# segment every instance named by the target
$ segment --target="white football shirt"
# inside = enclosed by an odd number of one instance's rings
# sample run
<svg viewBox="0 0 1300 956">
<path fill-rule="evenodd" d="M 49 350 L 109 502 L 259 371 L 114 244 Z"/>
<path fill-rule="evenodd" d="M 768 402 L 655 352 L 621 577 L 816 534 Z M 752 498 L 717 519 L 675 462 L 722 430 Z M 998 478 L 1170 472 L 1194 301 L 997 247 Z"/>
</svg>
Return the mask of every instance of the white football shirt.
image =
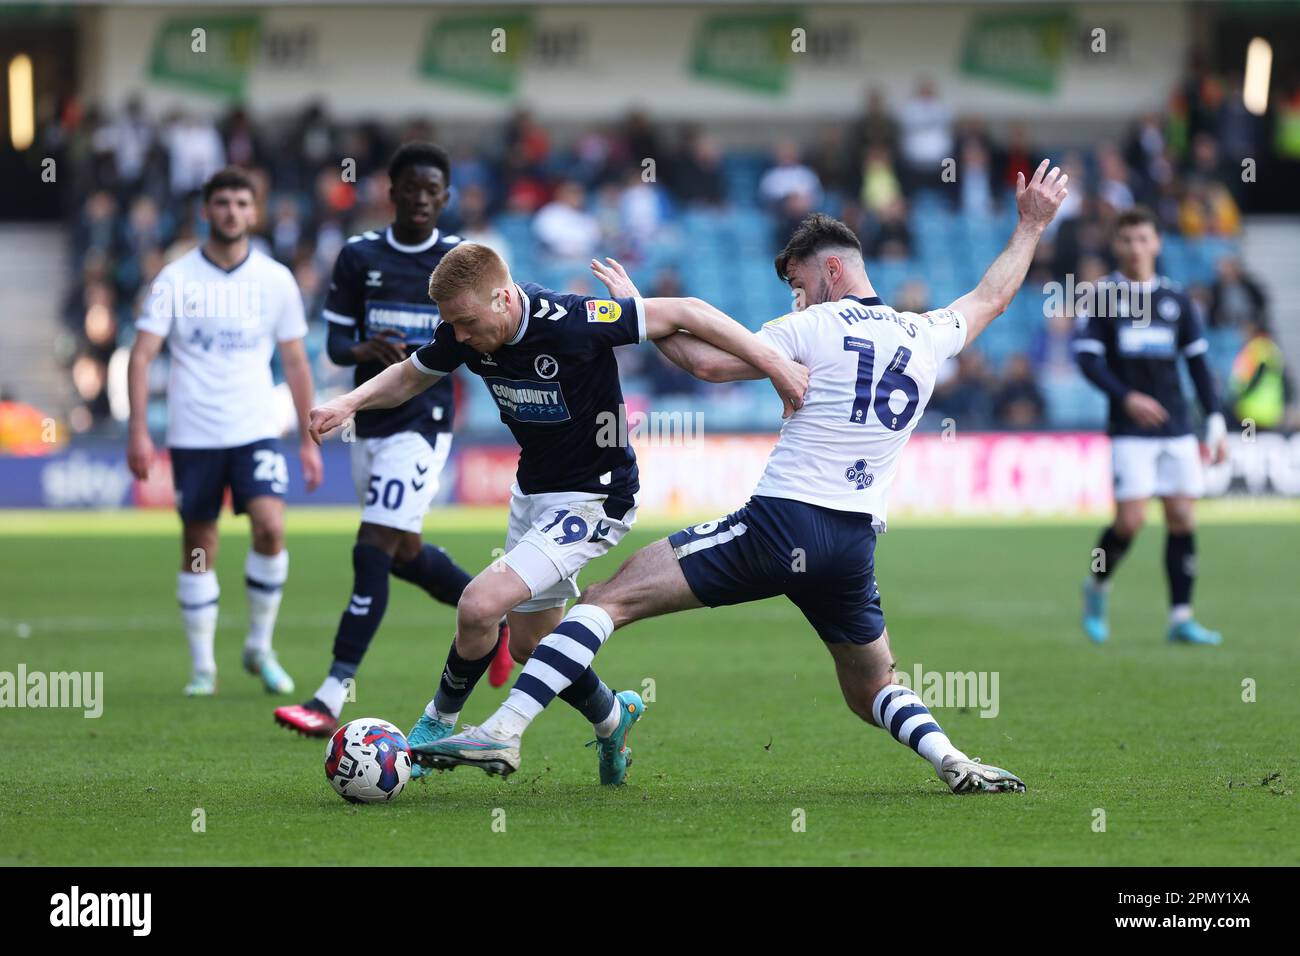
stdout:
<svg viewBox="0 0 1300 956">
<path fill-rule="evenodd" d="M 753 495 L 792 499 L 842 511 L 870 514 L 878 531 L 885 528 L 889 492 L 903 448 L 929 402 L 940 366 L 965 346 L 967 319 L 954 310 L 941 309 L 922 314 L 898 312 L 875 298 L 848 297 L 838 301 L 819 304 L 768 322 L 757 334 L 768 344 L 810 370 L 810 384 L 804 405 L 785 422 Z"/>
<path fill-rule="evenodd" d="M 273 412 L 273 382 L 270 363 L 276 343 L 305 337 L 307 329 L 302 298 L 290 270 L 263 253 L 252 249 L 244 261 L 227 272 L 214 263 L 198 247 L 164 267 L 152 283 L 136 328 L 166 337 L 170 355 L 167 445 L 179 448 L 231 448 L 278 435 Z"/>
</svg>

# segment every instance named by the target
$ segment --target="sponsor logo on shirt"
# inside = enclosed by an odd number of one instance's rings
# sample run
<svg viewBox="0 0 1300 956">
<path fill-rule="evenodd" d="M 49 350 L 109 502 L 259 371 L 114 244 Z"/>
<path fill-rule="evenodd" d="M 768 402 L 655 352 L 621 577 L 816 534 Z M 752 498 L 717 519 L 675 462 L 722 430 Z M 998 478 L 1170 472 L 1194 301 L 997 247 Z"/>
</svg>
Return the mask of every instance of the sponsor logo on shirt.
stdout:
<svg viewBox="0 0 1300 956">
<path fill-rule="evenodd" d="M 1173 358 L 1176 349 L 1175 329 L 1169 326 L 1151 325 L 1135 325 L 1118 328 L 1118 344 L 1121 354 L 1127 357 L 1142 358 Z"/>
<path fill-rule="evenodd" d="M 219 329 L 207 329 L 197 326 L 191 329 L 186 339 L 187 343 L 206 352 L 216 350 L 223 353 L 252 350 L 258 348 L 263 338 L 260 332 L 250 332 L 244 329 L 235 328 Z"/>
<path fill-rule="evenodd" d="M 371 336 L 381 332 L 390 332 L 399 335 L 406 344 L 423 345 L 431 340 L 439 319 L 438 306 L 380 300 L 368 300 L 366 304 L 366 332 Z"/>
<path fill-rule="evenodd" d="M 621 307 L 617 302 L 610 300 L 588 300 L 586 304 L 587 322 L 611 323 L 617 322 L 621 316 Z"/>
<path fill-rule="evenodd" d="M 502 413 L 519 422 L 551 423 L 566 421 L 571 417 L 563 395 L 560 383 L 551 381 L 541 382 L 526 380 L 516 380 L 485 376 L 484 380 Z"/>
</svg>

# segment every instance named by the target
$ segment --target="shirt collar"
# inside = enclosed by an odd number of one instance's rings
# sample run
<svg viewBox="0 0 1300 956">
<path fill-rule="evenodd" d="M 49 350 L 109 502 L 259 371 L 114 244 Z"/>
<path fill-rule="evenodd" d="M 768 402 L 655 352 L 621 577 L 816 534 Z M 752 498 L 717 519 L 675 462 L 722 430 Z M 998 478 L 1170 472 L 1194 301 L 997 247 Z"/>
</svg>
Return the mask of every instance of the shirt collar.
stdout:
<svg viewBox="0 0 1300 956">
<path fill-rule="evenodd" d="M 504 344 L 513 346 L 519 344 L 524 337 L 528 327 L 531 308 L 531 300 L 521 286 L 516 283 L 516 288 L 520 294 L 521 314 L 521 319 L 519 327 L 515 335 L 508 341 Z"/>
<path fill-rule="evenodd" d="M 877 296 L 863 297 L 852 295 L 846 295 L 845 298 L 853 300 L 865 306 L 884 306 L 883 300 Z"/>
<path fill-rule="evenodd" d="M 385 231 L 385 238 L 389 245 L 398 251 L 405 253 L 418 253 L 426 251 L 434 246 L 440 240 L 440 232 L 436 227 L 432 232 L 429 238 L 422 243 L 413 245 L 404 244 L 395 239 L 391 224 Z"/>
</svg>

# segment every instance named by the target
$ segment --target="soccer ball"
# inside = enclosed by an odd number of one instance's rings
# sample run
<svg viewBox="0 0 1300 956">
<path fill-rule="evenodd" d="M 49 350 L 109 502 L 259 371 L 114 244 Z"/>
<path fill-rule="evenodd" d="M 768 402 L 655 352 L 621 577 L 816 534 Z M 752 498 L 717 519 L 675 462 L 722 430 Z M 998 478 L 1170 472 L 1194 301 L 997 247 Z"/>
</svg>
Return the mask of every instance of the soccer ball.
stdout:
<svg viewBox="0 0 1300 956">
<path fill-rule="evenodd" d="M 363 718 L 353 720 L 337 729 L 327 744 L 325 755 L 325 774 L 333 788 L 346 800 L 356 803 L 388 802 L 398 796 L 409 780 L 411 769 L 410 748 L 405 736 L 392 724 L 377 718 Z"/>
</svg>

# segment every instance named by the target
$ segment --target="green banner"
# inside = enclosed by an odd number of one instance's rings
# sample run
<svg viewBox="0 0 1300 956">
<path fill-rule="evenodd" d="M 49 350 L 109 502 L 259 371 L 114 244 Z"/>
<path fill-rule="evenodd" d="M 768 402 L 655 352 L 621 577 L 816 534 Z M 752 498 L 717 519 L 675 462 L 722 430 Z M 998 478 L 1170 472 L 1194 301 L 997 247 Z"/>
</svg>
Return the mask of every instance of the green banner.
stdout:
<svg viewBox="0 0 1300 956">
<path fill-rule="evenodd" d="M 959 70 L 966 74 L 1030 92 L 1051 93 L 1056 89 L 1060 67 L 1064 61 L 1071 28 L 1071 18 L 1066 10 L 1017 12 L 976 13 L 971 19 L 964 40 Z"/>
<path fill-rule="evenodd" d="M 258 18 L 254 15 L 216 17 L 189 16 L 167 20 L 162 23 L 155 38 L 149 69 L 149 78 L 204 92 L 234 98 L 242 98 L 246 80 L 256 52 L 258 39 Z"/>
<path fill-rule="evenodd" d="M 794 54 L 792 32 L 799 24 L 797 14 L 792 10 L 755 13 L 720 14 L 703 19 L 694 38 L 690 69 L 696 76 L 761 93 L 777 95 L 785 90 Z"/>
<path fill-rule="evenodd" d="M 483 92 L 506 96 L 514 93 L 518 85 L 519 73 L 531 41 L 532 17 L 525 12 L 494 14 L 452 15 L 441 17 L 430 25 L 419 61 L 419 73 L 427 79 L 443 81 Z"/>
</svg>

